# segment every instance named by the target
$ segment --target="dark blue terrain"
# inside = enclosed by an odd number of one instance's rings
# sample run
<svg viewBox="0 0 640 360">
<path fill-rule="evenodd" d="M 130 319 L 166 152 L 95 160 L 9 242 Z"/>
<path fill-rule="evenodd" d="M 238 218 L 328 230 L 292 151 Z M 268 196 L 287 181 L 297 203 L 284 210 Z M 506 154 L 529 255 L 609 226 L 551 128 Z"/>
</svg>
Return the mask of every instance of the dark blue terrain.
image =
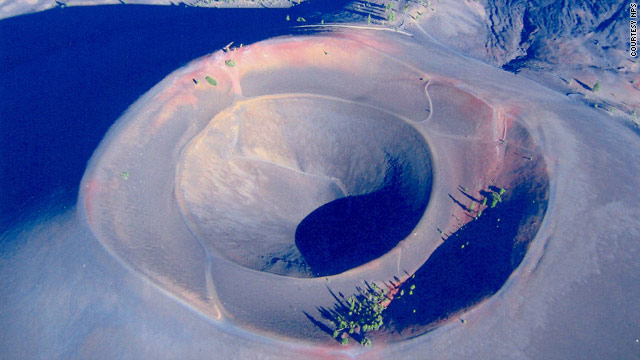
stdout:
<svg viewBox="0 0 640 360">
<path fill-rule="evenodd" d="M 291 9 L 226 9 L 192 8 L 181 6 L 101 6 L 58 8 L 39 13 L 14 17 L 0 21 L 0 133 L 0 233 L 17 223 L 47 209 L 70 206 L 75 203 L 79 183 L 89 158 L 111 125 L 140 96 L 171 72 L 192 60 L 220 49 L 231 42 L 248 44 L 274 36 L 292 33 L 298 22 L 285 20 L 287 14 L 293 19 L 304 17 L 310 22 L 329 16 L 343 6 L 344 1 L 313 1 Z"/>
</svg>

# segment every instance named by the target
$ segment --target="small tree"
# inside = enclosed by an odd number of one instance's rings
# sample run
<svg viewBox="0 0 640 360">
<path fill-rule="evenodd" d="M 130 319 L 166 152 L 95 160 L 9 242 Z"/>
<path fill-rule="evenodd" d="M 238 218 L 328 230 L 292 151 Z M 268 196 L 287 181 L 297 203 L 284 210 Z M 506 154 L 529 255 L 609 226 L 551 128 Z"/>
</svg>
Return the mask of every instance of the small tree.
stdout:
<svg viewBox="0 0 640 360">
<path fill-rule="evenodd" d="M 387 20 L 390 22 L 396 21 L 395 20 L 395 11 L 393 10 L 392 9 L 388 16 Z"/>
</svg>

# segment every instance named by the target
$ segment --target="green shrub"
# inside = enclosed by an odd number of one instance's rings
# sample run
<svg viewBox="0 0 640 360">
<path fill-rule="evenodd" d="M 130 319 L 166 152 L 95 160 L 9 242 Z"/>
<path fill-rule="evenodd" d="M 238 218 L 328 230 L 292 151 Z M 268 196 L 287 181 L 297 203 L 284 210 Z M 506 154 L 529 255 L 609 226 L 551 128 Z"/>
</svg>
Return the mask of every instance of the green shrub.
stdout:
<svg viewBox="0 0 640 360">
<path fill-rule="evenodd" d="M 217 81 L 211 77 L 210 76 L 206 76 L 205 79 L 207 82 L 213 86 L 217 86 Z"/>
</svg>

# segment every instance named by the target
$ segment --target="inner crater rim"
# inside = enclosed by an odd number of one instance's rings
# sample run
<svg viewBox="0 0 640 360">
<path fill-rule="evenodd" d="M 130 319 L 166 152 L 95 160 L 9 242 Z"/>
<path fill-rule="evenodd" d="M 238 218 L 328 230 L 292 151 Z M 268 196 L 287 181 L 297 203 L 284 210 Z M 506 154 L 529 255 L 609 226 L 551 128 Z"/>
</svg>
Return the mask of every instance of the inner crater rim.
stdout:
<svg viewBox="0 0 640 360">
<path fill-rule="evenodd" d="M 433 176 L 430 148 L 421 133 L 401 118 L 367 105 L 351 101 L 311 94 L 286 94 L 278 96 L 266 96 L 237 102 L 214 117 L 206 128 L 194 137 L 184 150 L 178 165 L 176 180 L 176 195 L 186 222 L 208 255 L 219 256 L 240 266 L 263 272 L 300 278 L 336 275 L 383 256 L 409 235 L 422 218 L 430 198 Z"/>
</svg>

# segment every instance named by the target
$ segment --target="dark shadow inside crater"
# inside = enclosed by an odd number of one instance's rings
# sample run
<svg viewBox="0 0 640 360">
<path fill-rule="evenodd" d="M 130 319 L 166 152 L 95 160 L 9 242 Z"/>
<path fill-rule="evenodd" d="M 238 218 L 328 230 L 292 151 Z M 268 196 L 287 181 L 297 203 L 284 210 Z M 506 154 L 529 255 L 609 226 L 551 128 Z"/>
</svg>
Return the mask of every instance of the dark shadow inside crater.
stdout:
<svg viewBox="0 0 640 360">
<path fill-rule="evenodd" d="M 334 200 L 316 209 L 302 220 L 296 229 L 295 242 L 298 249 L 308 263 L 314 276 L 326 276 L 340 273 L 363 264 L 381 256 L 390 250 L 409 234 L 417 224 L 424 213 L 430 193 L 430 184 L 424 183 L 410 189 L 402 180 L 409 180 L 402 175 L 405 170 L 396 159 L 388 160 L 390 166 L 384 177 L 384 186 L 380 189 L 368 194 L 347 197 Z"/>
<path fill-rule="evenodd" d="M 335 275 L 371 261 L 385 254 L 406 237 L 419 222 L 430 199 L 433 178 L 430 151 L 424 137 L 410 125 L 392 115 L 359 104 L 309 95 L 297 95 L 274 99 L 260 99 L 247 102 L 200 137 L 199 150 L 187 151 L 184 160 L 184 168 L 198 171 L 183 171 L 180 180 L 188 215 L 200 239 L 210 250 L 242 266 L 265 272 L 294 277 L 309 277 Z M 236 142 L 219 142 L 219 132 L 229 132 L 227 139 L 234 139 L 232 123 L 241 121 Z M 202 177 L 202 169 L 209 169 L 211 176 Z M 223 146 L 232 146 L 233 150 L 226 153 Z M 211 157 L 221 153 L 219 160 L 211 161 Z M 264 119 L 261 114 L 272 114 Z"/>
<path fill-rule="evenodd" d="M 409 330 L 408 336 L 417 335 L 434 328 L 442 321 L 494 294 L 503 286 L 511 274 L 521 263 L 546 211 L 548 195 L 548 182 L 542 179 L 537 183 L 522 184 L 503 195 L 504 200 L 494 208 L 487 208 L 480 217 L 451 234 L 416 273 L 414 277 L 402 285 L 399 290 L 403 295 L 393 300 L 385 313 L 385 318 L 394 330 L 401 333 Z"/>
<path fill-rule="evenodd" d="M 366 288 L 358 288 L 355 297 L 358 304 L 364 304 L 364 310 L 354 311 L 343 294 L 329 290 L 336 302 L 332 308 L 318 307 L 318 312 L 330 325 L 306 313 L 307 318 L 327 334 L 332 335 L 342 320 L 359 324 L 368 320 L 367 315 L 374 309 L 375 298 L 390 301 L 385 309 L 379 309 L 381 328 L 377 330 L 365 330 L 358 328 L 354 333 L 342 334 L 337 340 L 350 336 L 357 341 L 365 338 L 381 336 L 388 340 L 406 339 L 421 335 L 434 329 L 457 314 L 499 291 L 513 272 L 521 263 L 546 211 L 548 198 L 548 180 L 546 176 L 538 177 L 533 176 L 502 195 L 503 201 L 493 208 L 488 207 L 475 219 L 452 234 L 434 252 L 418 271 L 394 291 L 395 295 L 390 296 L 368 283 Z M 483 195 L 500 188 L 491 187 Z M 394 288 L 398 285 L 390 280 L 389 287 Z"/>
</svg>

